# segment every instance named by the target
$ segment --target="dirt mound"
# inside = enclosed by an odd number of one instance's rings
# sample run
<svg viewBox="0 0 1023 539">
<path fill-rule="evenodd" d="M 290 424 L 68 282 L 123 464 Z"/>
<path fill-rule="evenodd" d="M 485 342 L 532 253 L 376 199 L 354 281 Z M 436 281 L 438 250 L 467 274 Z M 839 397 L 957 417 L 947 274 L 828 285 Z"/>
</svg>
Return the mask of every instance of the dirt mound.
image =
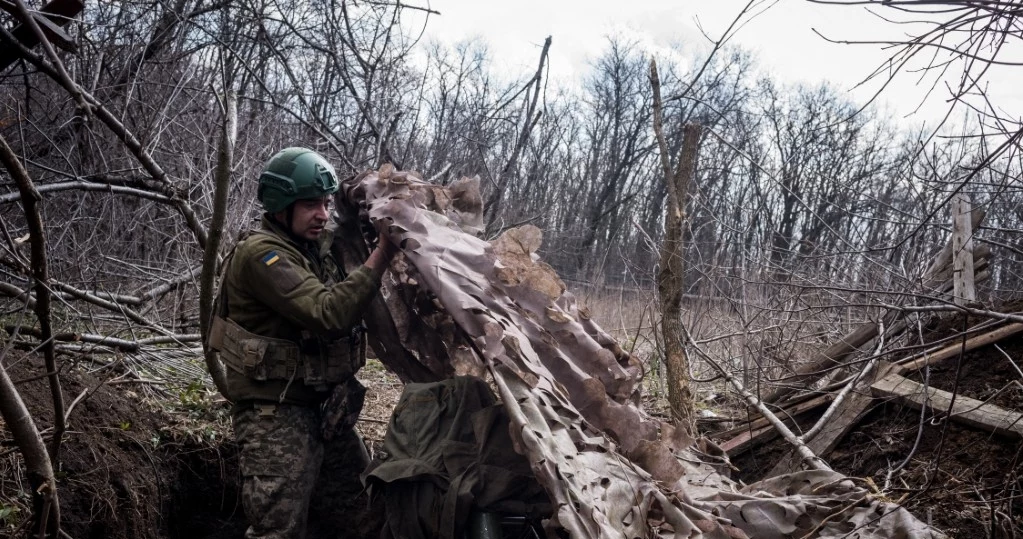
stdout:
<svg viewBox="0 0 1023 539">
<path fill-rule="evenodd" d="M 855 429 L 845 437 L 827 459 L 835 471 L 872 481 L 879 495 L 897 501 L 924 520 L 930 521 L 954 538 L 1016 538 L 1023 532 L 1023 478 L 1020 473 L 1023 456 L 1023 444 L 1020 440 L 966 427 L 948 420 L 939 413 L 921 411 L 879 400 Z M 920 383 L 1016 411 L 1023 410 L 1023 337 L 1016 336 L 906 376 Z M 749 481 L 761 478 L 790 447 L 779 439 L 736 460 L 741 479 Z M 924 340 L 928 342 L 955 335 L 964 329 L 962 318 L 953 316 L 938 321 L 925 331 Z M 817 416 L 800 420 L 800 428 L 807 429 L 816 421 Z"/>
<path fill-rule="evenodd" d="M 63 530 L 74 539 L 201 538 L 215 539 L 241 536 L 244 528 L 238 503 L 237 460 L 235 449 L 218 431 L 225 423 L 191 415 L 200 408 L 186 387 L 178 397 L 180 405 L 171 410 L 158 408 L 151 399 L 145 399 L 138 380 L 129 376 L 112 378 L 109 372 L 93 375 L 83 368 L 67 367 L 61 376 L 66 407 L 86 393 L 72 408 L 57 473 Z M 53 416 L 52 398 L 40 357 L 13 353 L 5 357 L 5 367 L 16 384 L 39 429 L 49 434 Z M 17 538 L 26 534 L 28 511 L 21 457 L 16 449 L 9 449 L 2 463 L 0 497 L 3 532 Z M 226 414 L 226 404 L 204 407 L 216 414 Z M 4 445 L 12 448 L 12 440 L 6 439 Z"/>
<path fill-rule="evenodd" d="M 230 407 L 198 381 L 182 388 L 144 385 L 131 375 L 120 376 L 108 369 L 90 374 L 86 368 L 68 365 L 61 377 L 66 408 L 86 390 L 88 394 L 73 406 L 61 455 L 61 467 L 57 472 L 63 531 L 75 539 L 235 539 L 244 535 L 245 519 L 239 501 L 239 479 L 237 449 L 230 434 Z M 0 463 L 0 537 L 26 537 L 29 498 L 20 454 L 9 438 L 4 440 L 5 457 Z M 388 419 L 403 386 L 374 359 L 358 375 L 368 387 L 367 401 L 359 427 L 371 450 L 383 439 Z M 14 352 L 3 361 L 41 431 L 52 426 L 52 400 L 40 357 Z"/>
</svg>

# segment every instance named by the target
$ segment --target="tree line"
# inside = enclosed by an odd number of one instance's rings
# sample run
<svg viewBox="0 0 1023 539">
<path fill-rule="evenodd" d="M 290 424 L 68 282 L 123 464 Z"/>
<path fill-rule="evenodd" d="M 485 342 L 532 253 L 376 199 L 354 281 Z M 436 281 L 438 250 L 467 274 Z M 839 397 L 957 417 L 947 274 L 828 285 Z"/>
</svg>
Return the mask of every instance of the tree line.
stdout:
<svg viewBox="0 0 1023 539">
<path fill-rule="evenodd" d="M 100 335 L 129 329 L 105 327 L 112 321 L 160 327 L 163 334 L 194 335 L 198 328 L 198 277 L 211 219 L 219 137 L 229 101 L 236 102 L 237 138 L 233 143 L 225 236 L 246 228 L 256 215 L 255 179 L 266 158 L 281 147 L 304 144 L 328 156 L 345 175 L 391 163 L 444 184 L 462 176 L 480 176 L 485 202 L 485 236 L 528 222 L 546 231 L 542 256 L 574 285 L 652 290 L 664 225 L 666 187 L 658 167 L 647 65 L 655 57 L 661 67 L 666 151 L 678 154 L 685 123 L 703 125 L 696 175 L 685 202 L 685 291 L 775 312 L 810 308 L 835 321 L 861 316 L 875 303 L 914 285 L 928 259 L 946 240 L 948 199 L 964 191 L 989 214 L 980 239 L 1000 249 L 987 288 L 998 297 L 1012 297 L 1020 287 L 1015 242 L 1020 225 L 1018 136 L 993 112 L 976 110 L 937 133 L 905 126 L 881 108 L 854 103 L 828 83 L 790 85 L 762 72 L 748 51 L 726 46 L 651 52 L 628 40 L 611 38 L 575 87 L 552 85 L 546 56 L 555 39 L 536 49 L 536 71 L 508 74 L 478 40 L 452 45 L 421 42 L 410 20 L 428 8 L 386 3 L 175 0 L 169 3 L 90 4 L 67 27 L 78 45 L 75 53 L 22 45 L 10 32 L 20 19 L 11 12 L 0 23 L 0 40 L 20 58 L 0 76 L 4 136 L 41 193 L 52 288 L 62 300 L 106 307 L 101 317 L 85 316 L 72 302 L 57 314 Z M 1 174 L 3 295 L 24 298 L 32 279 L 24 254 L 26 221 L 15 209 L 21 199 L 10 174 Z"/>
</svg>

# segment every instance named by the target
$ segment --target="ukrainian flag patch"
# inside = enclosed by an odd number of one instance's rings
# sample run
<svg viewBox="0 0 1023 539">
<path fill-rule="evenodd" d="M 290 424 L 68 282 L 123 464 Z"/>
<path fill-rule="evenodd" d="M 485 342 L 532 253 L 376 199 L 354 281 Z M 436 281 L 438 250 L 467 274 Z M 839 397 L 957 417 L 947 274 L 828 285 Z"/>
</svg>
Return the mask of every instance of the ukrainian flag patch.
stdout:
<svg viewBox="0 0 1023 539">
<path fill-rule="evenodd" d="M 270 266 L 279 261 L 280 259 L 279 255 L 275 251 L 271 251 L 263 257 L 262 261 L 266 266 Z"/>
</svg>

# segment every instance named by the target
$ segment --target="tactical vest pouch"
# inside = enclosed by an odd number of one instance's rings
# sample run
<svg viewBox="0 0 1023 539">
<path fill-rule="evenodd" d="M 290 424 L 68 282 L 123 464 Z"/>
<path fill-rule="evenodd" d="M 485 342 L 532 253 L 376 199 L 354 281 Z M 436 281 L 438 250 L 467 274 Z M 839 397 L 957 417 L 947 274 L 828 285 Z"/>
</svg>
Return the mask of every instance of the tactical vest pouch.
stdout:
<svg viewBox="0 0 1023 539">
<path fill-rule="evenodd" d="M 211 343 L 217 343 L 221 358 L 225 365 L 237 372 L 256 381 L 276 380 L 290 380 L 296 378 L 299 373 L 299 365 L 302 359 L 298 346 L 290 341 L 260 336 L 249 332 L 230 319 L 215 317 L 211 330 Z"/>
<path fill-rule="evenodd" d="M 269 375 L 267 362 L 265 361 L 266 352 L 269 347 L 269 343 L 261 339 L 240 339 L 238 342 L 240 354 L 240 359 L 242 366 L 242 373 L 248 377 L 260 381 L 265 381 Z"/>
<path fill-rule="evenodd" d="M 209 345 L 220 352 L 221 360 L 232 370 L 256 381 L 301 379 L 304 384 L 312 386 L 340 383 L 350 379 L 366 361 L 357 332 L 351 338 L 319 342 L 310 353 L 303 353 L 297 344 L 288 340 L 265 337 L 249 332 L 232 320 L 215 316 L 210 333 Z"/>
<path fill-rule="evenodd" d="M 359 359 L 363 355 L 359 353 L 357 337 L 353 337 L 332 341 L 321 341 L 320 346 L 320 354 L 305 356 L 304 371 L 304 380 L 307 385 L 326 384 L 332 384 L 349 380 L 361 366 Z"/>
</svg>

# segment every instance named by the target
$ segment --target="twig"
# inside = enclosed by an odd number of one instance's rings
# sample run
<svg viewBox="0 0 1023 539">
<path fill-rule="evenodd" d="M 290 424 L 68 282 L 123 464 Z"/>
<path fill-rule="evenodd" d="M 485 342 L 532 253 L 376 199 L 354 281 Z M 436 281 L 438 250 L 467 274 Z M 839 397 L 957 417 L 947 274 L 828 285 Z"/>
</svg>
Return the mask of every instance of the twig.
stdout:
<svg viewBox="0 0 1023 539">
<path fill-rule="evenodd" d="M 140 189 L 78 180 L 41 185 L 36 188 L 39 193 L 51 193 L 72 190 L 106 192 L 117 194 L 130 195 L 163 203 L 171 203 L 172 199 L 165 195 Z M 21 194 L 17 192 L 12 192 L 0 195 L 0 203 L 8 203 L 17 201 L 21 199 Z"/>
<path fill-rule="evenodd" d="M 65 410 L 64 419 L 65 423 L 67 423 L 73 410 L 78 403 L 86 397 L 90 390 L 87 388 L 82 391 L 70 404 Z"/>
<path fill-rule="evenodd" d="M 440 183 L 439 180 L 445 176 L 451 168 L 453 163 L 447 162 L 443 168 L 438 172 L 425 181 L 431 183 Z"/>
<path fill-rule="evenodd" d="M 833 471 L 824 460 L 813 453 L 802 440 L 793 433 L 764 403 L 761 399 L 749 392 L 741 382 L 735 378 L 697 345 L 688 339 L 690 347 L 696 350 L 698 354 L 725 378 L 746 401 L 760 412 L 762 416 L 768 420 L 787 442 L 792 444 L 804 463 L 814 470 Z"/>
</svg>

